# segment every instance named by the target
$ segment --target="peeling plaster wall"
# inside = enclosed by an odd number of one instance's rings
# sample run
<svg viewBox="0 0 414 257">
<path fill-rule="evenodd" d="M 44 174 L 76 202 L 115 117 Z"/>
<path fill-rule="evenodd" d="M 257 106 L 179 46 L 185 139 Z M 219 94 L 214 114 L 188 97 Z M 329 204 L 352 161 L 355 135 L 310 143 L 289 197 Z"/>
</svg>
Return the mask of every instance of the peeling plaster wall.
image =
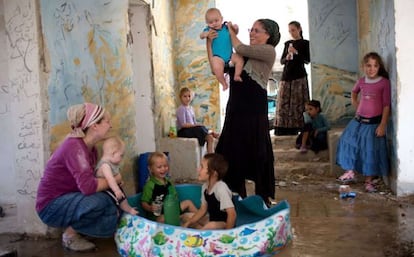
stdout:
<svg viewBox="0 0 414 257">
<path fill-rule="evenodd" d="M 4 160 L 14 160 L 14 147 L 15 143 L 14 138 L 9 135 L 13 134 L 13 126 L 11 126 L 13 118 L 11 107 L 13 100 L 11 92 L 11 85 L 8 79 L 9 66 L 8 63 L 9 54 L 2 54 L 0 57 L 0 118 L 0 128 L 2 132 L 0 135 L 0 151 L 1 155 Z M 0 185 L 1 190 L 0 199 L 0 203 L 5 204 L 14 204 L 16 201 L 15 178 L 14 167 L 13 161 L 0 161 L 0 170 L 1 174 Z M 6 26 L 5 22 L 3 1 L 0 1 L 0 49 L 7 49 L 9 42 L 6 37 Z"/>
<path fill-rule="evenodd" d="M 8 70 L 7 79 L 2 86 L 1 96 L 2 100 L 1 107 L 5 112 L 0 114 L 2 133 L 8 133 L 5 143 L 11 143 L 9 150 L 11 159 L 9 159 L 1 153 L 1 162 L 11 165 L 11 169 L 5 172 L 15 175 L 15 180 L 7 181 L 7 177 L 0 177 L 4 183 L 10 183 L 15 191 L 11 193 L 14 197 L 8 200 L 15 204 L 18 210 L 14 232 L 41 233 L 45 232 L 45 227 L 40 221 L 35 211 L 34 204 L 39 180 L 43 172 L 43 167 L 45 159 L 44 148 L 44 120 L 45 116 L 43 108 L 44 102 L 40 71 L 39 52 L 40 47 L 39 32 L 38 7 L 34 1 L 16 0 L 18 1 L 3 1 L 7 51 L 2 52 L 6 55 Z M 4 174 L 4 169 L 0 174 Z M 9 129 L 3 130 L 4 127 Z"/>
<path fill-rule="evenodd" d="M 389 154 L 391 166 L 389 180 L 390 186 L 394 192 L 398 192 L 397 185 L 398 176 L 396 171 L 398 166 L 398 160 L 396 151 L 397 147 L 396 140 L 397 136 L 395 127 L 398 123 L 398 99 L 396 54 L 395 28 L 394 1 L 380 0 L 371 1 L 359 0 L 358 3 L 359 47 L 359 60 L 361 60 L 366 53 L 373 51 L 378 52 L 382 57 L 386 68 L 390 76 L 392 98 L 391 113 L 391 117 L 388 123 L 387 132 L 387 137 L 389 145 Z M 363 75 L 361 61 L 359 61 L 359 76 Z"/>
<path fill-rule="evenodd" d="M 162 137 L 167 136 L 169 127 L 171 123 L 171 119 L 175 116 L 175 95 L 174 86 L 175 82 L 173 56 L 173 31 L 175 25 L 173 19 L 173 1 L 154 1 L 155 3 L 151 7 L 151 12 L 154 18 L 151 30 L 152 30 L 152 52 L 154 75 L 154 118 L 156 126 L 155 136 L 156 140 Z"/>
<path fill-rule="evenodd" d="M 332 126 L 345 126 L 349 120 L 354 115 L 354 111 L 351 106 L 350 95 L 351 90 L 357 78 L 358 64 L 357 32 L 356 15 L 356 1 L 326 0 L 308 1 L 309 14 L 310 40 L 310 45 L 312 65 L 311 69 L 312 79 L 312 97 L 321 101 L 322 108 L 329 119 Z"/>
<path fill-rule="evenodd" d="M 100 104 L 106 108 L 111 114 L 112 129 L 110 133 L 118 135 L 126 142 L 126 150 L 121 168 L 127 194 L 133 193 L 134 181 L 132 172 L 136 146 L 135 105 L 134 91 L 131 80 L 132 73 L 130 59 L 128 55 L 126 39 L 128 19 L 127 14 L 128 0 L 122 0 L 101 2 L 97 1 L 80 2 L 74 1 L 57 2 L 53 0 L 41 0 L 42 26 L 48 54 L 50 58 L 50 69 L 48 86 L 51 134 L 51 152 L 56 148 L 70 130 L 66 115 L 67 108 L 74 104 L 89 102 Z"/>
<path fill-rule="evenodd" d="M 414 135 L 413 131 L 414 123 L 414 116 L 411 112 L 413 109 L 414 89 L 413 84 L 413 71 L 412 67 L 414 62 L 414 47 L 412 43 L 413 30 L 412 26 L 413 20 L 414 2 L 410 0 L 399 0 L 395 2 L 395 27 L 396 49 L 395 53 L 396 63 L 396 68 L 398 71 L 396 82 L 393 86 L 397 92 L 396 100 L 397 112 L 393 112 L 393 119 L 396 120 L 395 125 L 397 134 L 396 141 L 396 152 L 398 157 L 397 164 L 397 176 L 398 176 L 396 192 L 399 195 L 414 194 L 414 174 L 413 170 L 414 164 Z"/>
<path fill-rule="evenodd" d="M 153 108 L 154 104 L 154 94 L 153 71 L 151 53 L 150 11 L 150 5 L 140 4 L 130 4 L 128 12 L 129 13 L 130 29 L 128 49 L 131 60 L 133 73 L 132 80 L 133 87 L 135 91 L 136 113 L 136 134 L 137 142 L 135 152 L 137 156 L 142 153 L 150 151 L 155 151 L 156 146 L 155 141 L 155 128 Z"/>
<path fill-rule="evenodd" d="M 317 83 L 313 85 L 313 99 L 320 99 L 321 103 L 322 109 L 327 118 L 332 124 L 337 126 L 346 125 L 354 115 L 355 111 L 350 101 L 352 87 L 357 79 L 357 75 L 353 72 L 338 69 L 328 66 L 320 64 L 312 65 L 312 75 L 313 81 Z"/>
<path fill-rule="evenodd" d="M 0 45 L 5 49 L 0 56 L 0 127 L 1 131 L 0 204 L 15 204 L 17 211 L 15 231 L 7 231 L 45 234 L 48 230 L 39 220 L 34 210 L 34 201 L 38 183 L 49 155 L 70 129 L 65 119 L 66 107 L 72 102 L 95 101 L 104 105 L 113 115 L 113 133 L 118 134 L 128 142 L 127 156 L 121 171 L 126 181 L 127 195 L 134 192 L 132 164 L 135 153 L 137 122 L 134 89 L 130 80 L 131 66 L 126 47 L 126 0 L 106 1 L 110 5 L 114 3 L 122 5 L 123 14 L 97 15 L 98 10 L 105 12 L 99 0 L 97 5 L 90 6 L 92 1 L 84 3 L 67 0 L 62 2 L 75 5 L 77 11 L 72 13 L 59 8 L 53 0 L 30 1 L 16 0 L 12 1 L 0 1 Z M 414 3 L 410 0 L 393 1 L 382 0 L 357 0 L 358 42 L 351 49 L 358 51 L 358 60 L 355 65 L 355 70 L 348 70 L 343 66 L 325 62 L 323 58 L 312 66 L 315 99 L 320 95 L 325 111 L 340 123 L 348 118 L 351 111 L 349 104 L 349 91 L 360 72 L 358 68 L 362 54 L 369 50 L 377 51 L 383 56 L 391 76 L 393 100 L 392 107 L 392 121 L 389 128 L 393 171 L 391 185 L 398 195 L 414 194 L 413 156 L 413 132 L 414 116 L 406 114 L 404 110 L 412 109 L 413 90 L 411 84 L 411 72 L 413 47 L 410 38 Z M 151 36 L 154 96 L 155 139 L 166 135 L 178 103 L 177 92 L 183 85 L 192 88 L 196 94 L 193 104 L 200 122 L 216 127 L 218 122 L 218 85 L 211 73 L 205 51 L 205 42 L 197 38 L 204 24 L 204 13 L 207 8 L 213 6 L 215 1 L 211 0 L 200 2 L 192 0 L 156 1 L 147 2 L 154 19 L 149 22 Z M 60 14 L 49 19 L 56 19 L 40 29 L 41 3 L 55 5 L 53 11 Z M 45 31 L 49 26 L 61 29 L 55 38 L 46 36 Z M 75 36 L 76 28 L 83 26 L 84 36 Z M 315 12 L 315 18 L 325 17 L 326 12 Z M 74 50 L 74 46 L 84 46 L 86 38 L 91 44 Z M 108 17 L 118 21 L 110 25 L 106 22 Z M 317 2 L 313 0 L 308 8 L 315 8 Z M 325 56 L 327 60 L 332 61 L 333 56 Z M 317 42 L 311 38 L 311 46 Z M 47 15 L 43 15 L 42 19 L 47 19 Z M 84 51 L 82 57 L 78 51 Z M 319 1 L 323 5 L 327 1 Z M 75 31 L 70 29 L 73 24 Z"/>
<path fill-rule="evenodd" d="M 178 93 L 181 87 L 185 86 L 190 88 L 195 92 L 195 97 L 192 104 L 195 110 L 198 121 L 214 128 L 218 129 L 220 121 L 219 114 L 219 93 L 218 84 L 211 72 L 208 62 L 205 47 L 205 42 L 199 39 L 199 34 L 205 25 L 204 13 L 215 1 L 176 0 L 174 1 L 156 1 L 152 7 L 151 11 L 154 18 L 154 22 L 152 28 L 152 53 L 154 72 L 154 109 L 156 129 L 155 138 L 157 139 L 167 136 L 169 128 L 172 122 L 175 122 L 175 111 L 179 103 Z"/>
<path fill-rule="evenodd" d="M 177 92 L 183 87 L 187 87 L 191 89 L 195 95 L 192 104 L 194 108 L 197 121 L 217 131 L 220 129 L 220 117 L 219 94 L 219 85 L 211 71 L 207 56 L 205 40 L 200 40 L 199 35 L 206 25 L 204 15 L 208 8 L 214 6 L 214 1 L 178 0 L 175 3 L 174 22 L 175 26 L 174 49 L 176 82 L 175 86 L 176 96 L 175 98 L 178 106 L 180 103 Z"/>
</svg>

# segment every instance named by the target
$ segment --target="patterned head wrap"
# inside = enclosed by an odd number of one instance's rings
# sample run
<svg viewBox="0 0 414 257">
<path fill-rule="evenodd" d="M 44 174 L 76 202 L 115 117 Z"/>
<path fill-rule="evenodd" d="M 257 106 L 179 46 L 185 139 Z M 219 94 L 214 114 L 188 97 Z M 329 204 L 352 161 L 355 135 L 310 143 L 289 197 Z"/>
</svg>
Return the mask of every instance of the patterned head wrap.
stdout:
<svg viewBox="0 0 414 257">
<path fill-rule="evenodd" d="M 101 120 L 105 113 L 105 109 L 98 105 L 90 103 L 81 104 L 70 106 L 67 112 L 67 117 L 71 125 L 72 131 L 69 136 L 72 137 L 84 137 L 85 135 L 84 131 L 92 125 L 96 123 Z"/>
<path fill-rule="evenodd" d="M 275 47 L 279 42 L 281 37 L 278 24 L 274 21 L 270 19 L 260 19 L 258 20 L 263 26 L 263 27 L 269 35 L 270 36 L 268 40 L 267 39 L 267 44 L 270 44 Z"/>
</svg>

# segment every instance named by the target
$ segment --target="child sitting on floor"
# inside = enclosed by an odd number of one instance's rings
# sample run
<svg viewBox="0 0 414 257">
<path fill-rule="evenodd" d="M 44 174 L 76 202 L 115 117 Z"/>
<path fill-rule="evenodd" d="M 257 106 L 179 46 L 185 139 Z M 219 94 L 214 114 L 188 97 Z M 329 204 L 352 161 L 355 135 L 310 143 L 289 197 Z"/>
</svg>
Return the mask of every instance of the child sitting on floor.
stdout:
<svg viewBox="0 0 414 257">
<path fill-rule="evenodd" d="M 317 100 L 311 100 L 305 104 L 306 112 L 303 113 L 305 125 L 296 140 L 296 145 L 301 153 L 306 153 L 308 148 L 317 153 L 322 150 L 327 149 L 327 132 L 330 128 L 328 121 L 322 113 L 320 102 Z"/>
</svg>

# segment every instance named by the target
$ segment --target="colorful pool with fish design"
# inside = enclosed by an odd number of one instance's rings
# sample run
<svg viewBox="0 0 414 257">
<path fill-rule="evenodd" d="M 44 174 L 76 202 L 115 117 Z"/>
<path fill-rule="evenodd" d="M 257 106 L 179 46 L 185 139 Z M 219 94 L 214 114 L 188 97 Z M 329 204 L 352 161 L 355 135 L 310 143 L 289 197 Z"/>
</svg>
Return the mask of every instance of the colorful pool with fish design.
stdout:
<svg viewBox="0 0 414 257">
<path fill-rule="evenodd" d="M 292 238 L 290 219 L 290 206 L 285 200 L 270 208 L 265 207 L 260 197 L 256 196 L 250 196 L 242 200 L 234 198 L 235 205 L 238 217 L 235 228 L 226 230 L 199 230 L 164 224 L 155 222 L 140 216 L 134 216 L 124 213 L 115 236 L 118 251 L 122 257 L 145 257 L 149 256 L 172 257 L 182 256 L 186 257 L 229 256 L 243 256 L 247 257 L 260 256 L 272 256 L 278 253 Z M 180 200 L 191 199 L 196 205 L 200 202 L 201 186 L 196 184 L 176 185 Z M 130 204 L 139 208 L 140 194 L 128 198 Z"/>
</svg>

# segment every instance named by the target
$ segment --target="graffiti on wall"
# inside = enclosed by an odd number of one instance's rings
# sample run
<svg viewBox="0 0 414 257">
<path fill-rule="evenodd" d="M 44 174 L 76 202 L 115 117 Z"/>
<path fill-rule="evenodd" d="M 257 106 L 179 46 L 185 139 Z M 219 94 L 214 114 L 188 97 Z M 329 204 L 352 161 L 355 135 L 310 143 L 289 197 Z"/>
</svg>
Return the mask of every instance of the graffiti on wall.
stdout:
<svg viewBox="0 0 414 257">
<path fill-rule="evenodd" d="M 39 65 L 38 46 L 36 30 L 36 12 L 35 7 L 32 2 L 22 1 L 9 1 L 5 3 L 5 10 L 13 10 L 10 12 L 5 13 L 5 25 L 7 41 L 8 64 L 10 68 L 8 85 L 2 85 L 1 94 L 7 94 L 6 98 L 9 100 L 4 103 L 0 109 L 3 110 L 0 115 L 5 115 L 12 110 L 9 121 L 14 125 L 15 153 L 15 160 L 14 167 L 16 171 L 16 190 L 18 194 L 24 197 L 35 198 L 37 188 L 37 184 L 40 178 L 43 166 L 42 118 L 39 97 Z"/>
<path fill-rule="evenodd" d="M 357 36 L 356 5 L 355 1 L 325 0 L 312 2 L 309 8 L 310 40 L 311 44 L 311 57 L 313 63 L 318 63 L 345 70 L 354 72 L 358 72 L 358 66 L 354 64 L 358 63 Z"/>
</svg>

